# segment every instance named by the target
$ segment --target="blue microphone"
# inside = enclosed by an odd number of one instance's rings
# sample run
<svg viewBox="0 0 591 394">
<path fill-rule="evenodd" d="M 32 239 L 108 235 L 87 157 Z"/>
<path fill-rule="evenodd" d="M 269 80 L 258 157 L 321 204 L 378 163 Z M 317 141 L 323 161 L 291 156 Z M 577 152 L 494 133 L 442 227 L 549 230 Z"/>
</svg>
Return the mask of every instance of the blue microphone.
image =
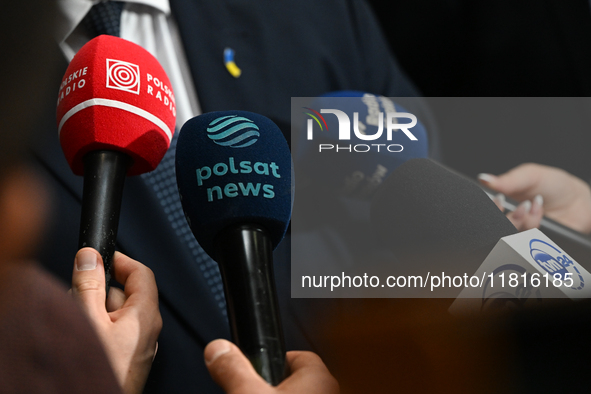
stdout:
<svg viewBox="0 0 591 394">
<path fill-rule="evenodd" d="M 416 125 L 409 129 L 417 140 L 411 140 L 400 130 L 392 134 L 392 139 L 388 141 L 387 126 L 387 113 L 409 114 L 406 108 L 388 98 L 358 91 L 336 91 L 316 98 L 310 105 L 301 109 L 306 116 L 306 121 L 316 128 L 312 144 L 306 132 L 301 133 L 297 142 L 297 148 L 294 158 L 298 168 L 308 179 L 324 185 L 328 189 L 340 195 L 368 201 L 390 172 L 409 159 L 428 157 L 428 134 L 423 124 L 417 119 Z M 339 118 L 322 110 L 335 108 L 345 113 L 350 121 L 351 129 L 357 128 L 361 134 L 368 136 L 376 135 L 381 131 L 381 135 L 376 139 L 364 141 L 352 137 L 351 141 L 339 140 Z M 410 119 L 401 116 L 395 120 L 400 123 L 410 123 Z"/>
<path fill-rule="evenodd" d="M 223 281 L 233 339 L 263 378 L 272 385 L 278 385 L 286 375 L 285 348 L 273 275 L 272 252 L 284 236 L 291 216 L 293 192 L 291 155 L 286 141 L 278 127 L 266 117 L 246 111 L 224 111 L 203 114 L 187 121 L 180 130 L 176 150 L 176 177 L 184 212 L 194 236 L 206 252 L 219 264 Z"/>
</svg>

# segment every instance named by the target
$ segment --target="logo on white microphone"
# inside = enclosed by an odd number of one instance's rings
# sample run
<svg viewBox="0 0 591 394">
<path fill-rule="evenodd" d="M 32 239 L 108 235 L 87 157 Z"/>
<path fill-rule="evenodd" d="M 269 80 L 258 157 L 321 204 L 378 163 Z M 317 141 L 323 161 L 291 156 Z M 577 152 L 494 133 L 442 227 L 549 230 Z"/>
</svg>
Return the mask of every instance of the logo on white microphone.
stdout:
<svg viewBox="0 0 591 394">
<path fill-rule="evenodd" d="M 574 262 L 563 252 L 547 242 L 539 239 L 532 239 L 529 244 L 530 254 L 536 263 L 545 271 L 561 280 L 566 280 L 569 275 L 572 279 L 571 284 L 571 289 L 576 290 L 580 290 L 584 288 L 585 284 L 584 279 Z"/>
<path fill-rule="evenodd" d="M 139 66 L 128 62 L 112 59 L 106 59 L 107 65 L 107 74 L 106 87 L 109 88 L 121 90 L 139 95 L 140 89 L 140 73 Z"/>
</svg>

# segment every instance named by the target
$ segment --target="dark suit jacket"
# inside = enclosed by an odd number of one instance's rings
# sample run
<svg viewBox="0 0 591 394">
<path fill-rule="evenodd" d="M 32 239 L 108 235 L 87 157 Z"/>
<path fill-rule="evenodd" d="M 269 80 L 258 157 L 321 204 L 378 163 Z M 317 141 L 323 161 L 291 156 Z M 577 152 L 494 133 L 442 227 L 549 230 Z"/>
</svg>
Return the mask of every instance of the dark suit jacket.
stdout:
<svg viewBox="0 0 591 394">
<path fill-rule="evenodd" d="M 203 111 L 238 109 L 258 112 L 286 125 L 290 123 L 290 97 L 295 96 L 313 96 L 336 90 L 359 90 L 389 96 L 416 96 L 416 92 L 386 48 L 386 44 L 366 4 L 360 1 L 292 1 L 256 2 L 249 0 L 202 1 L 198 0 L 171 0 L 171 6 L 179 27 L 200 102 Z M 202 357 L 204 346 L 217 337 L 229 337 L 228 324 L 216 304 L 204 279 L 199 273 L 190 251 L 176 237 L 159 203 L 139 176 L 126 181 L 118 239 L 118 249 L 149 266 L 156 276 L 164 325 L 159 341 L 159 349 L 147 387 L 146 392 L 177 393 L 215 392 L 219 390 L 207 373 Z M 59 146 L 55 127 L 47 127 L 34 152 L 37 162 L 55 195 L 55 207 L 39 257 L 46 267 L 68 282 L 77 245 L 82 185 L 82 178 L 72 175 Z M 288 349 L 311 348 L 313 335 L 306 326 L 311 319 L 304 308 L 305 303 L 290 299 L 289 274 L 289 241 L 285 240 L 276 252 L 275 265 L 278 290 Z M 228 74 L 223 62 L 223 51 L 228 46 L 235 50 L 235 60 L 243 74 L 237 79 Z"/>
</svg>

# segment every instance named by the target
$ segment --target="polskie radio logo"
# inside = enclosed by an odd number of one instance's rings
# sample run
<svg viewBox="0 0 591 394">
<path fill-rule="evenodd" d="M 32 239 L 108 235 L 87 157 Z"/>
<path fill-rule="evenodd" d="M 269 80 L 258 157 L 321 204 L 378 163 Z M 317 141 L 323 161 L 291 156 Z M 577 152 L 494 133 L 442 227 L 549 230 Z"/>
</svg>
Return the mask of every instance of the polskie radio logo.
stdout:
<svg viewBox="0 0 591 394">
<path fill-rule="evenodd" d="M 106 87 L 120 90 L 140 95 L 140 71 L 138 65 L 124 61 L 112 59 L 106 59 L 107 73 Z"/>
<path fill-rule="evenodd" d="M 316 109 L 309 107 L 301 107 L 307 111 L 302 112 L 309 117 L 306 124 L 306 139 L 311 142 L 319 132 L 322 142 L 318 144 L 318 152 L 350 152 L 363 153 L 371 151 L 397 153 L 403 151 L 404 147 L 401 143 L 391 143 L 395 132 L 401 131 L 409 141 L 419 141 L 411 129 L 417 125 L 417 118 L 414 114 L 406 112 L 397 112 L 393 102 L 387 98 L 366 94 L 361 98 L 356 98 L 351 100 L 361 101 L 364 105 L 357 103 L 354 108 L 350 105 L 351 101 L 344 102 L 347 109 L 322 108 Z M 399 123 L 398 119 L 407 119 L 411 122 Z M 354 142 L 356 140 L 364 143 L 352 143 L 346 144 L 347 141 Z M 385 113 L 380 110 L 380 104 L 385 108 Z M 335 118 L 339 127 L 335 127 Z M 351 114 L 353 118 L 351 123 Z"/>
</svg>

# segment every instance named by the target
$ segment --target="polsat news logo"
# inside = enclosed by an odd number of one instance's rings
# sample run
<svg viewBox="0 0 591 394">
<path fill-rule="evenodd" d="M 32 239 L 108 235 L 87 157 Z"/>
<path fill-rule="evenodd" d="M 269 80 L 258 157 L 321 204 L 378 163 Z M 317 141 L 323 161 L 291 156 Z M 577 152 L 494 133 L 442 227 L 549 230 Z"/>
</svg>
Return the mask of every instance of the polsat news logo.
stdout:
<svg viewBox="0 0 591 394">
<path fill-rule="evenodd" d="M 330 139 L 335 140 L 336 130 L 330 129 L 323 114 L 335 115 L 338 122 L 338 140 L 346 143 L 322 143 L 318 144 L 318 152 L 330 151 L 337 152 L 357 152 L 362 153 L 372 151 L 380 152 L 385 151 L 394 153 L 403 152 L 404 146 L 398 143 L 391 143 L 394 133 L 400 131 L 411 141 L 418 140 L 411 130 L 417 123 L 417 117 L 411 113 L 394 111 L 378 112 L 369 110 L 364 123 L 359 120 L 359 112 L 353 112 L 353 120 L 352 125 L 349 115 L 344 111 L 337 109 L 320 109 L 320 112 L 308 107 L 301 107 L 308 111 L 303 113 L 308 115 L 306 126 L 306 138 L 310 141 L 314 140 L 315 132 L 315 127 L 326 142 L 326 135 L 330 134 Z M 345 144 L 353 138 L 363 141 L 365 143 Z M 367 126 L 377 127 L 376 132 L 370 133 Z M 399 123 L 397 119 L 407 119 L 411 122 Z M 384 142 L 384 132 L 386 137 Z"/>
</svg>

